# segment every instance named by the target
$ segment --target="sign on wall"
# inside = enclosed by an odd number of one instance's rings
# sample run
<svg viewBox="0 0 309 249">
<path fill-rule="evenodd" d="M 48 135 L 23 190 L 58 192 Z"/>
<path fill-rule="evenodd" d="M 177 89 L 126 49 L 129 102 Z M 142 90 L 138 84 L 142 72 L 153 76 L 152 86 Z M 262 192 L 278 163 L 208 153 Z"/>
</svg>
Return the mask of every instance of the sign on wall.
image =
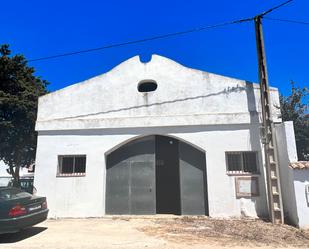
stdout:
<svg viewBox="0 0 309 249">
<path fill-rule="evenodd" d="M 244 197 L 252 197 L 257 196 L 259 195 L 258 178 L 259 177 L 253 176 L 242 176 L 238 177 L 235 177 L 235 182 L 236 196 L 237 198 Z"/>
</svg>

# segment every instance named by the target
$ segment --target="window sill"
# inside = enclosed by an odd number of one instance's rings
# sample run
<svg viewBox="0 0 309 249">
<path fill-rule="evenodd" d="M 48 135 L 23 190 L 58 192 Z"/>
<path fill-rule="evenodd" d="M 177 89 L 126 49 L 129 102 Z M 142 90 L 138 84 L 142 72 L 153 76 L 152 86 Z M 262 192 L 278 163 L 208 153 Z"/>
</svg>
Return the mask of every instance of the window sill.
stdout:
<svg viewBox="0 0 309 249">
<path fill-rule="evenodd" d="M 65 173 L 67 174 L 62 173 L 61 174 L 57 174 L 56 177 L 82 177 L 86 176 L 86 173 Z"/>
</svg>

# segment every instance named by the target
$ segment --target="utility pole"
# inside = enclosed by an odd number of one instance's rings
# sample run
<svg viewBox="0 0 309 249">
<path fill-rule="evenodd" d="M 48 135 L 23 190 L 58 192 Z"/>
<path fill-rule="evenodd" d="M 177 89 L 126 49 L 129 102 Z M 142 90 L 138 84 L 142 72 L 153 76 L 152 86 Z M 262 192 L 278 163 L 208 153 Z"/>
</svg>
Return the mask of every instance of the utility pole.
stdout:
<svg viewBox="0 0 309 249">
<path fill-rule="evenodd" d="M 265 51 L 262 27 L 262 19 L 263 15 L 254 16 L 256 38 L 256 42 L 258 58 L 259 79 L 262 111 L 262 125 L 264 149 L 266 171 L 268 204 L 269 213 L 270 219 L 273 224 L 284 224 L 284 217 L 281 191 L 279 170 L 278 163 L 276 143 L 275 139 L 274 124 L 272 119 L 271 108 L 271 102 L 269 89 L 268 76 L 267 72 Z"/>
</svg>

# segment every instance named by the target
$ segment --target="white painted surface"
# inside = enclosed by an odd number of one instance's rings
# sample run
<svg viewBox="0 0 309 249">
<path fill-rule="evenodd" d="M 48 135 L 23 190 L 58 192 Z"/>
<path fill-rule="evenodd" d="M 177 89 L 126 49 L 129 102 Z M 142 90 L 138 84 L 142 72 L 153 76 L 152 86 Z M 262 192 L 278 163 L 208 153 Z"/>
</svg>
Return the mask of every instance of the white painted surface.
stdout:
<svg viewBox="0 0 309 249">
<path fill-rule="evenodd" d="M 299 220 L 298 224 L 300 228 L 304 228 L 308 229 L 309 227 L 309 196 L 306 195 L 305 188 L 306 185 L 309 185 L 309 169 L 295 169 L 293 170 L 294 180 L 295 195 L 297 206 L 297 211 Z"/>
<path fill-rule="evenodd" d="M 276 135 L 278 152 L 279 160 L 279 170 L 281 182 L 281 186 L 283 205 L 284 212 L 286 219 L 295 225 L 298 225 L 297 204 L 296 206 L 295 190 L 293 180 L 293 170 L 289 167 L 289 163 L 292 162 L 297 161 L 297 156 L 294 133 L 293 122 L 289 121 L 281 124 L 276 125 Z"/>
<path fill-rule="evenodd" d="M 287 144 L 286 149 L 287 147 L 287 153 L 289 161 L 290 162 L 294 162 L 298 161 L 297 151 L 296 144 L 295 135 L 294 130 L 293 121 L 287 121 L 283 123 L 283 124 L 285 128 L 286 144 Z"/>
<path fill-rule="evenodd" d="M 58 133 L 39 135 L 35 177 L 35 185 L 37 189 L 37 194 L 47 196 L 50 210 L 50 217 L 74 217 L 101 216 L 105 214 L 105 153 L 120 144 L 138 136 L 152 134 L 173 136 L 190 143 L 206 151 L 209 207 L 210 216 L 220 217 L 241 216 L 241 205 L 245 205 L 246 209 L 251 216 L 267 216 L 267 210 L 263 180 L 263 175 L 259 176 L 260 196 L 240 202 L 235 195 L 235 177 L 226 175 L 225 151 L 248 150 L 254 150 L 259 151 L 259 159 L 261 163 L 261 150 L 258 142 L 250 142 L 256 138 L 258 130 L 253 126 L 251 130 L 246 126 L 237 126 L 210 127 L 204 126 L 182 128 L 178 127 L 121 129 L 111 132 L 107 130 L 100 130 L 89 133 L 81 131 L 75 132 L 71 135 L 63 135 Z M 57 167 L 57 156 L 67 154 L 87 154 L 86 177 L 56 177 Z"/>
<path fill-rule="evenodd" d="M 280 168 L 281 186 L 283 198 L 284 210 L 285 214 L 291 223 L 302 228 L 309 228 L 309 200 L 306 195 L 305 190 L 305 186 L 309 184 L 309 169 L 293 169 L 289 167 L 289 162 L 297 162 L 297 155 L 295 137 L 294 133 L 293 122 L 289 121 L 276 126 L 276 132 L 279 155 Z"/>
<path fill-rule="evenodd" d="M 240 216 L 243 209 L 251 216 L 267 216 L 267 210 L 264 181 L 264 172 L 259 131 L 259 85 L 187 68 L 166 58 L 154 55 L 150 63 L 140 63 L 139 57 L 133 57 L 107 73 L 102 75 L 44 96 L 39 99 L 38 119 L 36 125 L 38 133 L 38 142 L 36 162 L 35 184 L 39 195 L 47 195 L 50 211 L 50 217 L 80 217 L 101 216 L 105 214 L 105 155 L 116 147 L 134 138 L 147 135 L 169 135 L 185 141 L 206 151 L 206 158 L 209 210 L 210 216 L 221 217 Z M 235 177 L 226 175 L 225 151 L 247 151 L 250 150 L 258 151 L 260 172 L 259 179 L 260 197 L 237 199 L 235 195 Z M 69 154 L 87 154 L 86 177 L 57 177 L 57 156 Z M 157 81 L 158 89 L 154 92 L 145 94 L 137 91 L 138 82 L 145 79 L 151 79 Z M 279 101 L 277 89 L 273 88 L 271 94 L 274 104 L 278 106 Z M 273 119 L 280 121 L 277 108 Z"/>
<path fill-rule="evenodd" d="M 260 111 L 259 86 L 242 80 L 235 79 L 187 68 L 169 59 L 154 54 L 151 61 L 147 63 L 140 63 L 138 56 L 132 58 L 122 63 L 107 73 L 49 94 L 39 98 L 39 106 L 36 130 L 51 130 L 84 129 L 136 127 L 190 125 L 217 124 L 229 124 L 250 123 L 250 119 Z M 157 81 L 158 87 L 156 91 L 148 93 L 141 93 L 136 90 L 139 82 L 146 79 L 151 79 Z M 271 96 L 274 106 L 279 106 L 278 90 L 272 87 Z M 278 121 L 279 109 L 272 107 L 274 114 L 274 120 Z"/>
</svg>

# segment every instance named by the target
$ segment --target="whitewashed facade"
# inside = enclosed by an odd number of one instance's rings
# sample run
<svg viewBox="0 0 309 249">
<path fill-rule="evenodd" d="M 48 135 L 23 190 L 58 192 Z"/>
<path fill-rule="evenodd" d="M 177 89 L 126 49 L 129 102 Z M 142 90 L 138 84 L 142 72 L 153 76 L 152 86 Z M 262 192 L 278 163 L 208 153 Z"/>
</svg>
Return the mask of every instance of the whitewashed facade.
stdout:
<svg viewBox="0 0 309 249">
<path fill-rule="evenodd" d="M 106 159 L 109 154 L 130 141 L 150 135 L 158 135 L 170 137 L 191 145 L 206 154 L 206 176 L 208 215 L 213 217 L 252 216 L 268 217 L 260 130 L 261 113 L 259 85 L 244 81 L 188 68 L 162 56 L 154 55 L 149 63 L 142 63 L 137 56 L 122 63 L 110 71 L 101 75 L 40 97 L 36 127 L 38 134 L 38 142 L 36 159 L 35 184 L 38 195 L 43 195 L 47 197 L 50 210 L 49 217 L 97 217 L 106 215 L 106 171 Z M 226 152 L 237 152 L 240 151 L 253 151 L 257 153 L 258 174 L 252 174 L 257 178 L 258 190 L 257 196 L 245 197 L 236 196 L 235 175 L 227 174 L 227 165 Z M 86 155 L 86 173 L 79 176 L 59 176 L 59 158 L 63 155 Z M 272 111 L 274 121 L 280 123 L 279 100 L 278 89 L 271 87 Z M 158 87 L 155 91 L 143 93 L 138 91 L 138 84 L 144 81 L 155 81 Z"/>
<path fill-rule="evenodd" d="M 289 121 L 278 125 L 276 130 L 278 143 L 278 148 L 280 152 L 279 156 L 281 183 L 284 210 L 286 221 L 301 228 L 309 228 L 309 161 L 298 162 L 294 131 L 293 122 Z"/>
</svg>

